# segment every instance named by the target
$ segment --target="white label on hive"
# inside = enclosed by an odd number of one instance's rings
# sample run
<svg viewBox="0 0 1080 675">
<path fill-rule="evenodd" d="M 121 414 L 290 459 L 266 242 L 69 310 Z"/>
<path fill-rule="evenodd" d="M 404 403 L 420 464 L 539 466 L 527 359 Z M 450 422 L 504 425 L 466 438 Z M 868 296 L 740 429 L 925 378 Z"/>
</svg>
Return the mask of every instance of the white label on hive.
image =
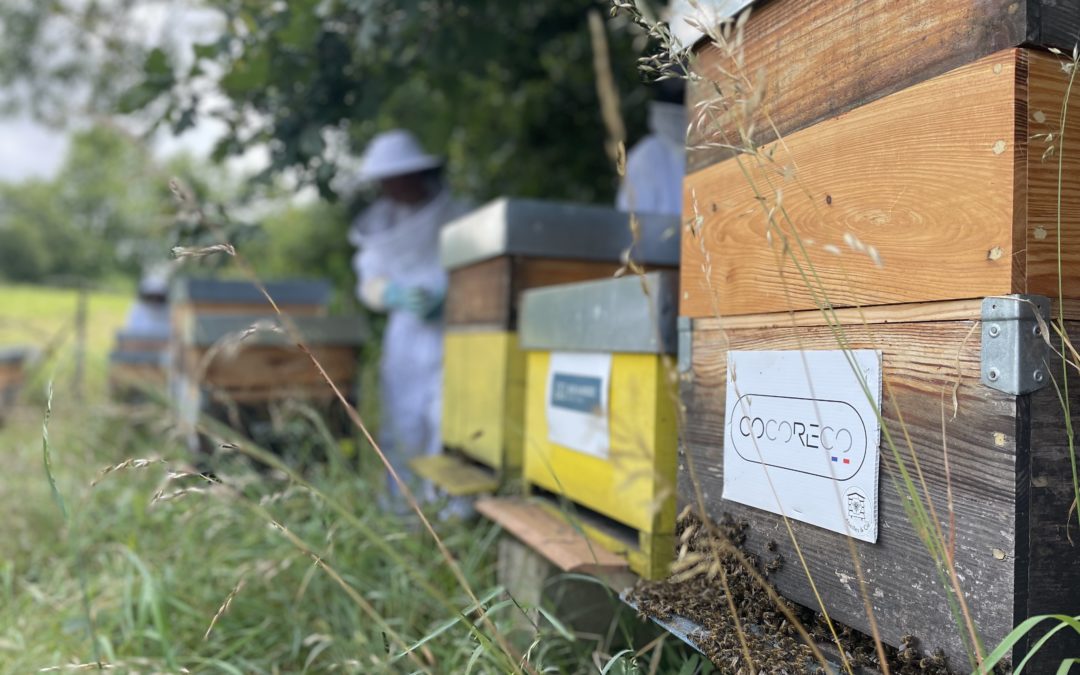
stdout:
<svg viewBox="0 0 1080 675">
<path fill-rule="evenodd" d="M 779 514 L 874 543 L 877 538 L 880 429 L 877 416 L 881 399 L 881 352 L 872 350 L 834 351 L 738 351 L 728 352 L 727 405 L 724 440 L 723 498 Z"/>
<path fill-rule="evenodd" d="M 608 419 L 610 373 L 612 359 L 610 354 L 601 353 L 553 352 L 551 355 L 546 394 L 546 413 L 549 441 L 573 450 L 606 459 L 610 450 L 610 437 Z"/>
</svg>

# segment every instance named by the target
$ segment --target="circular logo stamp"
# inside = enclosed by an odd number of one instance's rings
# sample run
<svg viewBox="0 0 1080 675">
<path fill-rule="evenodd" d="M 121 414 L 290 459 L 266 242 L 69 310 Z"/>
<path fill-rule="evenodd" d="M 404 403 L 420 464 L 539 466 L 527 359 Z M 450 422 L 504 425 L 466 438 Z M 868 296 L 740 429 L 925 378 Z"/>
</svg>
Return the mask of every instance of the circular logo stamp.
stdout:
<svg viewBox="0 0 1080 675">
<path fill-rule="evenodd" d="M 843 493 L 843 505 L 845 516 L 848 526 L 853 533 L 862 534 L 870 530 L 872 525 L 871 504 L 865 492 L 857 487 L 850 487 Z"/>
</svg>

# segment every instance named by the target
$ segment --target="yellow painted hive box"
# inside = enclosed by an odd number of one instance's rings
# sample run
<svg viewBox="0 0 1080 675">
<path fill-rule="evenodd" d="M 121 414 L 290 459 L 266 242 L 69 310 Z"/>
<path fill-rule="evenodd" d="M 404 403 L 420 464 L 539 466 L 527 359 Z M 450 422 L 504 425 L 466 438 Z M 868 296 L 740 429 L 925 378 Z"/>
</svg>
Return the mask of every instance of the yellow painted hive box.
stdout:
<svg viewBox="0 0 1080 675">
<path fill-rule="evenodd" d="M 663 578 L 672 557 L 675 521 L 677 442 L 677 406 L 671 358 L 676 344 L 677 273 L 655 272 L 646 275 L 564 285 L 525 293 L 521 321 L 521 341 L 527 352 L 524 477 L 532 495 L 555 512 L 578 521 L 588 536 L 600 546 L 626 556 L 630 569 L 646 578 Z"/>
<path fill-rule="evenodd" d="M 532 200 L 500 198 L 447 225 L 441 234 L 440 255 L 450 277 L 445 311 L 446 321 L 442 431 L 445 454 L 414 460 L 413 469 L 449 494 L 458 495 L 495 491 L 505 480 L 520 477 L 523 449 L 525 378 L 525 356 L 520 348 L 517 330 L 520 297 L 528 289 L 614 276 L 623 266 L 626 253 L 645 266 L 675 269 L 679 254 L 677 217 L 652 215 L 639 216 L 641 227 L 636 241 L 631 231 L 629 215 L 609 208 Z"/>
</svg>

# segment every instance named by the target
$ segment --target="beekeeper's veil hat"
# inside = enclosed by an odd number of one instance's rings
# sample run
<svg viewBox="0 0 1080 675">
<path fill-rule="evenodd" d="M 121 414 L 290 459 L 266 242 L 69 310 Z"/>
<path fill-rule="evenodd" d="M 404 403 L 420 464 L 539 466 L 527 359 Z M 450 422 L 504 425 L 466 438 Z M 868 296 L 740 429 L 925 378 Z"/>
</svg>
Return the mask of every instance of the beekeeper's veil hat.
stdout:
<svg viewBox="0 0 1080 675">
<path fill-rule="evenodd" d="M 360 181 L 365 183 L 437 168 L 443 165 L 443 159 L 425 152 L 415 137 L 408 131 L 401 129 L 393 129 L 379 134 L 373 139 L 364 152 L 358 177 Z"/>
</svg>

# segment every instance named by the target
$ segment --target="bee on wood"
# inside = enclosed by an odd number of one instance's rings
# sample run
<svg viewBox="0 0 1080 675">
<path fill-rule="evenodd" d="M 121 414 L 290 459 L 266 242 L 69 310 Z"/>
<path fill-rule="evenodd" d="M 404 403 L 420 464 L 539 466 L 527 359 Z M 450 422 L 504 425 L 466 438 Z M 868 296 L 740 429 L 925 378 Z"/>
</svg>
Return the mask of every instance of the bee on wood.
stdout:
<svg viewBox="0 0 1080 675">
<path fill-rule="evenodd" d="M 783 562 L 783 557 L 780 555 L 778 555 L 773 558 L 767 563 L 765 568 L 767 573 L 771 573 L 777 571 L 782 568 Z"/>
<path fill-rule="evenodd" d="M 934 651 L 932 655 L 928 656 L 920 661 L 919 666 L 926 671 L 935 672 L 947 672 L 946 667 L 946 662 L 943 650 L 939 649 Z"/>
</svg>

